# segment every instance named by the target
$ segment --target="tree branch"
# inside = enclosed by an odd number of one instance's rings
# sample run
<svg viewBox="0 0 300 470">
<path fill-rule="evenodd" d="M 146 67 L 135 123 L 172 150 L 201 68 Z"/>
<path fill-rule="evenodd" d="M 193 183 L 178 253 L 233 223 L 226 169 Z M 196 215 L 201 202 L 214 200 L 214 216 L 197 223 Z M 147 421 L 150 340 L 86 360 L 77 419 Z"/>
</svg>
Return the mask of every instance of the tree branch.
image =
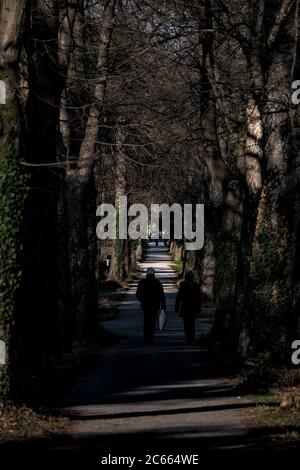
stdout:
<svg viewBox="0 0 300 470">
<path fill-rule="evenodd" d="M 283 0 L 283 1 L 279 10 L 276 15 L 275 23 L 274 23 L 273 27 L 272 27 L 268 37 L 268 47 L 271 48 L 274 44 L 285 21 L 289 13 L 295 2 L 295 0 Z"/>
</svg>

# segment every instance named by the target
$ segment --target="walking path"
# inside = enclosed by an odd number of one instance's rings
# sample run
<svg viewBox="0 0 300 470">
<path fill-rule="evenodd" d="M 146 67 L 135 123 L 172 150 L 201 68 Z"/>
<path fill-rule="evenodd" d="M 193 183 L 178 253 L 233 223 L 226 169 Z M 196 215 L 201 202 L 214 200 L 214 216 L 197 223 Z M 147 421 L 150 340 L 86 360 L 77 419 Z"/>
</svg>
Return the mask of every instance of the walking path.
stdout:
<svg viewBox="0 0 300 470">
<path fill-rule="evenodd" d="M 186 346 L 184 341 L 182 321 L 174 311 L 174 306 L 176 291 L 176 278 L 171 266 L 171 259 L 165 247 L 150 245 L 146 259 L 141 265 L 144 271 L 151 266 L 155 268 L 158 277 L 163 283 L 167 300 L 167 325 L 164 331 L 156 334 L 154 346 L 143 345 L 143 318 L 135 294 L 137 282 L 132 284 L 121 306 L 118 318 L 105 322 L 105 328 L 112 332 L 126 336 L 120 343 L 104 351 L 103 362 L 93 373 L 86 377 L 71 390 L 65 398 L 65 409 L 72 419 L 71 433 L 74 447 L 96 449 L 102 456 L 108 448 L 112 454 L 121 447 L 132 453 L 134 449 L 149 451 L 194 450 L 213 448 L 240 448 L 248 445 L 242 409 L 251 405 L 247 400 L 233 395 L 233 391 L 224 378 L 220 377 L 209 351 L 198 346 Z M 204 320 L 197 323 L 197 335 L 207 331 L 208 325 Z"/>
<path fill-rule="evenodd" d="M 36 457 L 38 453 L 47 454 L 56 461 L 57 451 L 73 461 L 83 456 L 85 464 L 91 456 L 99 464 L 101 458 L 110 455 L 137 456 L 152 455 L 203 454 L 204 450 L 228 449 L 235 450 L 249 449 L 249 439 L 247 435 L 244 416 L 245 407 L 253 406 L 245 398 L 237 397 L 229 383 L 223 377 L 212 353 L 201 345 L 187 346 L 184 340 L 182 320 L 174 311 L 174 302 L 177 289 L 175 275 L 171 267 L 171 258 L 163 246 L 150 245 L 146 259 L 141 265 L 142 269 L 152 266 L 163 283 L 167 301 L 167 325 L 164 331 L 156 334 L 154 346 L 144 346 L 143 341 L 143 316 L 135 296 L 137 282 L 132 284 L 121 305 L 118 318 L 105 322 L 106 329 L 123 337 L 117 344 L 103 349 L 96 354 L 93 372 L 87 374 L 64 395 L 62 407 L 71 420 L 71 427 L 65 434 L 47 439 L 36 440 L 19 444 L 17 454 Z M 203 316 L 197 324 L 197 336 L 208 331 L 209 323 Z M 6 448 L 12 457 L 13 445 Z"/>
</svg>

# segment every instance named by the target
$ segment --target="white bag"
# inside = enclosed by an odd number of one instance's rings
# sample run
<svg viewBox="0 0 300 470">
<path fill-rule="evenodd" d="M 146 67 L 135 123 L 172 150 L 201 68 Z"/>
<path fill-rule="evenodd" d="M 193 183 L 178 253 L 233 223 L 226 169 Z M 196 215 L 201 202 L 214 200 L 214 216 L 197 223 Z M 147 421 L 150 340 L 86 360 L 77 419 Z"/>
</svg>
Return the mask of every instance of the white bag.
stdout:
<svg viewBox="0 0 300 470">
<path fill-rule="evenodd" d="M 166 314 L 165 310 L 161 309 L 159 314 L 158 323 L 159 330 L 162 331 L 164 328 L 166 324 Z"/>
</svg>

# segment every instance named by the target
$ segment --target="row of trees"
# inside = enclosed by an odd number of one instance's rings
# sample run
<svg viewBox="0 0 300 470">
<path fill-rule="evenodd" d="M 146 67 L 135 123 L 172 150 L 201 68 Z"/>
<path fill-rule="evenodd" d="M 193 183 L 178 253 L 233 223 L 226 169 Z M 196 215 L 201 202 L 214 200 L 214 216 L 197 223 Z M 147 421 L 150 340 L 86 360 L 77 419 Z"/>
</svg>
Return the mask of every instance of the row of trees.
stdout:
<svg viewBox="0 0 300 470">
<path fill-rule="evenodd" d="M 299 152 L 298 128 L 299 109 L 291 104 L 291 84 L 299 72 L 298 49 L 298 27 L 299 5 L 294 1 L 262 2 L 232 2 L 227 6 L 217 1 L 211 3 L 207 15 L 207 28 L 214 30 L 207 39 L 203 66 L 208 84 L 207 96 L 209 104 L 203 115 L 205 130 L 212 129 L 206 140 L 206 151 L 211 155 L 213 171 L 211 181 L 217 190 L 210 199 L 214 208 L 219 213 L 208 228 L 212 241 L 215 264 L 214 289 L 217 309 L 216 316 L 215 333 L 228 338 L 243 361 L 257 359 L 267 364 L 279 364 L 290 355 L 291 340 L 299 335 Z"/>
<path fill-rule="evenodd" d="M 105 249 L 96 239 L 96 206 L 103 201 L 118 204 L 120 196 L 126 194 L 131 202 L 206 203 L 206 240 L 204 249 L 195 253 L 182 252 L 185 269 L 193 269 L 197 274 L 206 300 L 216 306 L 214 337 L 229 345 L 244 363 L 248 357 L 260 357 L 267 363 L 285 361 L 291 340 L 299 334 L 299 114 L 299 108 L 291 104 L 291 85 L 299 73 L 299 2 L 295 0 L 231 0 L 225 4 L 219 0 L 188 1 L 106 0 L 1 0 L 0 77 L 6 84 L 7 105 L 0 105 L 0 219 L 0 338 L 6 345 L 8 362 L 0 368 L 2 392 L 7 393 L 11 387 L 15 371 L 30 369 L 34 371 L 49 358 L 68 352 L 79 355 L 85 348 L 96 321 L 99 261 Z M 119 282 L 129 273 L 132 242 L 117 240 L 111 248 L 110 278 Z"/>
</svg>

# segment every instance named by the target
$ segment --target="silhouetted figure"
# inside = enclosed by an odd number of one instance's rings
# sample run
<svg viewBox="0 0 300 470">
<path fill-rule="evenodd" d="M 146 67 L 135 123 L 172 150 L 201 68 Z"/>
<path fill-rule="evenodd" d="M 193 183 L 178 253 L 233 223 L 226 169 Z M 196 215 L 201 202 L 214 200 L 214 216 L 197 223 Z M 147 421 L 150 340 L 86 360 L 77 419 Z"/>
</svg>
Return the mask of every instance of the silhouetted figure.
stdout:
<svg viewBox="0 0 300 470">
<path fill-rule="evenodd" d="M 195 338 L 195 322 L 197 314 L 201 312 L 201 296 L 199 284 L 194 281 L 194 277 L 193 272 L 189 271 L 185 276 L 185 280 L 181 282 L 176 298 L 176 303 L 175 308 L 176 312 L 179 312 L 181 317 L 183 318 L 185 335 L 187 344 L 192 344 Z"/>
<path fill-rule="evenodd" d="M 158 313 L 160 309 L 166 309 L 165 295 L 164 292 L 163 287 L 161 282 L 155 278 L 155 270 L 152 268 L 147 268 L 146 278 L 141 280 L 138 285 L 136 295 L 137 299 L 141 302 L 141 307 L 144 313 L 144 340 L 145 344 L 153 344 L 153 339 L 156 326 L 157 319 Z"/>
</svg>

